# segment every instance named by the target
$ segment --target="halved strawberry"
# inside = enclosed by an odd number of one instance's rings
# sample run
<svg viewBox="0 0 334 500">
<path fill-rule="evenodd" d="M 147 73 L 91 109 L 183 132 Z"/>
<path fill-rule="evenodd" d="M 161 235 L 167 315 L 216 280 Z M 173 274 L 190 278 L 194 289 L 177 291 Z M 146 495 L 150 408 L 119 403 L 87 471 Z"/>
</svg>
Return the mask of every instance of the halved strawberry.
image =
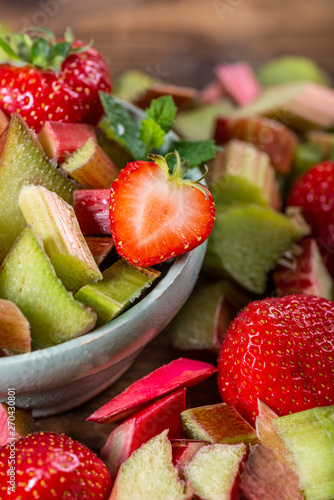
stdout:
<svg viewBox="0 0 334 500">
<path fill-rule="evenodd" d="M 26 436 L 11 444 L 5 446 L 0 449 L 0 493 L 0 498 L 18 500 L 56 499 L 61 500 L 78 498 L 83 500 L 93 499 L 108 500 L 111 488 L 111 479 L 109 471 L 101 460 L 90 450 L 78 442 L 62 434 L 40 432 Z"/>
<path fill-rule="evenodd" d="M 111 232 L 114 239 L 117 252 L 130 263 L 144 267 L 155 265 L 169 258 L 186 253 L 202 243 L 209 235 L 213 227 L 215 211 L 213 200 L 209 191 L 199 183 L 183 178 L 185 174 L 185 169 L 177 152 L 176 153 L 177 160 L 173 173 L 169 173 L 166 160 L 158 155 L 150 155 L 154 162 L 146 161 L 136 161 L 128 164 L 121 172 L 118 178 L 111 186 L 111 205 L 110 209 L 111 227 Z"/>
</svg>

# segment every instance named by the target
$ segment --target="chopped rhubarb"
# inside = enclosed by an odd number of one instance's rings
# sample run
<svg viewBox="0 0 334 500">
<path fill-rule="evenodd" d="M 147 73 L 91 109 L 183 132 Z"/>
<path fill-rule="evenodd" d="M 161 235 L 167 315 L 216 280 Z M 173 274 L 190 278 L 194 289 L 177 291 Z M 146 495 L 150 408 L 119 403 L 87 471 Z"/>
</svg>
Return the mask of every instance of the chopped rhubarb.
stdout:
<svg viewBox="0 0 334 500">
<path fill-rule="evenodd" d="M 5 403 L 0 403 L 0 447 L 12 442 L 24 436 L 33 432 L 35 426 L 31 411 L 14 407 Z"/>
<path fill-rule="evenodd" d="M 87 189 L 99 189 L 110 188 L 111 184 L 117 177 L 119 173 L 119 170 L 104 151 L 90 138 L 85 144 L 74 152 L 65 162 L 60 165 L 60 168 L 71 177 L 81 184 L 81 186 Z"/>
<path fill-rule="evenodd" d="M 30 185 L 22 188 L 19 197 L 19 205 L 26 220 L 31 226 L 36 236 L 42 240 L 47 254 L 55 270 L 57 275 L 68 290 L 76 291 L 88 283 L 102 279 L 102 275 L 92 255 L 81 231 L 76 217 L 73 208 L 55 193 L 41 186 Z"/>
<path fill-rule="evenodd" d="M 53 121 L 46 121 L 38 134 L 38 139 L 42 146 L 44 151 L 49 158 L 54 160 L 58 163 L 62 162 L 75 151 L 82 146 L 91 138 L 96 142 L 96 135 L 93 127 L 87 124 L 81 123 L 69 123 Z"/>
<path fill-rule="evenodd" d="M 180 413 L 185 410 L 186 401 L 185 396 L 186 389 L 182 388 L 146 407 L 116 427 L 110 434 L 106 443 L 101 451 L 101 458 L 105 461 L 113 479 L 115 477 L 121 464 L 137 449 L 144 443 L 164 430 L 168 429 L 168 438 L 181 438 L 181 428 Z"/>
<path fill-rule="evenodd" d="M 237 500 L 239 497 L 238 481 L 247 456 L 247 448 L 243 443 L 239 444 L 226 444 L 218 443 L 201 447 L 191 460 L 184 466 L 184 475 L 187 481 L 189 481 L 194 490 L 195 498 L 199 498 L 202 500 Z"/>
<path fill-rule="evenodd" d="M 258 442 L 255 430 L 247 421 L 243 419 L 236 409 L 225 403 L 218 403 L 220 404 L 202 406 L 185 410 L 181 415 L 182 427 L 184 434 L 187 438 L 203 440 L 213 443 L 227 443 L 231 444 L 236 443 L 254 444 Z"/>
<path fill-rule="evenodd" d="M 237 139 L 233 139 L 226 144 L 223 151 L 219 151 L 214 159 L 210 173 L 211 180 L 210 185 L 210 190 L 217 204 L 226 204 L 238 202 L 245 203 L 254 203 L 280 210 L 282 203 L 274 168 L 271 166 L 269 155 L 251 144 Z"/>
<path fill-rule="evenodd" d="M 152 372 L 145 377 L 131 384 L 127 389 L 100 408 L 89 417 L 88 420 L 103 423 L 120 420 L 130 415 L 152 401 L 179 388 L 188 387 L 195 385 L 209 377 L 216 372 L 216 367 L 211 364 L 186 358 L 178 358 Z"/>
<path fill-rule="evenodd" d="M 261 444 L 256 446 L 252 449 L 247 461 L 246 468 L 241 477 L 240 482 L 240 489 L 242 493 L 247 500 L 280 500 L 284 499 L 295 500 L 303 500 L 304 498 L 299 485 L 298 476 L 285 464 L 279 461 L 273 451 Z"/>
<path fill-rule="evenodd" d="M 111 235 L 110 226 L 109 210 L 110 200 L 110 189 L 84 189 L 82 190 L 76 190 L 74 193 L 73 207 L 82 232 L 86 236 L 94 236 Z"/>
<path fill-rule="evenodd" d="M 230 95 L 236 102 L 239 106 L 243 106 L 253 101 L 259 95 L 261 88 L 250 65 L 244 62 L 232 64 L 224 64 L 217 66 L 215 73 L 224 91 Z"/>
<path fill-rule="evenodd" d="M 9 354 L 19 354 L 29 352 L 31 351 L 31 343 L 30 326 L 28 321 L 18 307 L 12 302 L 4 299 L 0 299 L 0 348 L 5 350 Z"/>
<path fill-rule="evenodd" d="M 306 136 L 308 143 L 318 147 L 322 155 L 320 160 L 314 163 L 314 164 L 318 163 L 323 160 L 328 160 L 333 159 L 334 151 L 334 134 L 328 132 L 317 130 L 310 130 Z"/>
<path fill-rule="evenodd" d="M 197 452 L 203 445 L 207 444 L 206 442 L 201 440 L 187 439 L 171 439 L 172 448 L 173 462 L 174 466 L 178 468 L 179 474 L 182 478 L 183 474 L 183 469 L 185 465 Z"/>
<path fill-rule="evenodd" d="M 4 130 L 7 126 L 9 122 L 9 120 L 6 114 L 0 109 L 0 136 Z"/>
<path fill-rule="evenodd" d="M 200 99 L 201 103 L 205 104 L 218 102 L 219 101 L 224 97 L 225 97 L 225 93 L 219 81 L 215 80 L 205 86 L 201 91 L 200 95 Z"/>
<path fill-rule="evenodd" d="M 152 100 L 166 95 L 171 95 L 178 109 L 182 111 L 190 108 L 194 105 L 198 98 L 198 92 L 196 89 L 189 87 L 184 87 L 165 83 L 157 82 L 144 91 L 134 102 L 134 104 L 143 109 L 146 109 L 150 104 Z"/>
<path fill-rule="evenodd" d="M 238 118 L 219 117 L 216 122 L 215 139 L 218 144 L 224 144 L 232 139 L 237 139 L 254 144 L 260 150 L 268 154 L 274 168 L 280 173 L 285 175 L 290 172 L 295 151 L 297 144 L 297 139 L 294 133 L 286 126 L 278 122 L 265 117 L 255 116 Z"/>
<path fill-rule="evenodd" d="M 90 236 L 86 236 L 85 239 L 88 246 L 94 258 L 95 262 L 99 265 L 103 262 L 110 252 L 114 247 L 114 242 L 112 238 L 108 237 Z"/>
<path fill-rule="evenodd" d="M 312 238 L 306 238 L 299 243 L 295 252 L 292 250 L 288 258 L 285 257 L 283 261 L 277 265 L 274 271 L 274 280 L 276 290 L 279 296 L 297 294 L 314 295 L 333 300 L 334 296 L 334 292 L 333 281 L 325 265 L 320 253 L 316 240 Z"/>
<path fill-rule="evenodd" d="M 165 430 L 145 443 L 130 456 L 127 460 L 122 463 L 113 486 L 109 500 L 145 500 L 154 499 L 189 500 L 193 498 L 193 492 L 191 486 L 186 484 L 178 478 L 177 470 L 172 463 L 172 455 L 171 444 L 167 437 L 167 431 Z"/>
</svg>

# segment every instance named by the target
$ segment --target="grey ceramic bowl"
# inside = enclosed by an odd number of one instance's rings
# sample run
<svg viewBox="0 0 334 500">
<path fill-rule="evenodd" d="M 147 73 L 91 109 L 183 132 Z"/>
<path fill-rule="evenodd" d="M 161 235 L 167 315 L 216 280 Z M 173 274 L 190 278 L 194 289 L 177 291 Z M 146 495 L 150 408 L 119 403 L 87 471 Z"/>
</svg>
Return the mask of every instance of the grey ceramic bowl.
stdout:
<svg viewBox="0 0 334 500">
<path fill-rule="evenodd" d="M 45 416 L 68 410 L 85 402 L 115 382 L 130 366 L 143 347 L 155 337 L 172 319 L 182 306 L 192 291 L 201 267 L 206 247 L 206 242 L 193 251 L 176 259 L 166 274 L 145 298 L 108 324 L 90 333 L 57 346 L 21 355 L 0 359 L 0 401 L 6 401 L 8 389 L 15 389 L 16 406 L 33 409 L 35 416 Z M 140 117 L 140 112 L 130 106 L 133 113 Z"/>
</svg>

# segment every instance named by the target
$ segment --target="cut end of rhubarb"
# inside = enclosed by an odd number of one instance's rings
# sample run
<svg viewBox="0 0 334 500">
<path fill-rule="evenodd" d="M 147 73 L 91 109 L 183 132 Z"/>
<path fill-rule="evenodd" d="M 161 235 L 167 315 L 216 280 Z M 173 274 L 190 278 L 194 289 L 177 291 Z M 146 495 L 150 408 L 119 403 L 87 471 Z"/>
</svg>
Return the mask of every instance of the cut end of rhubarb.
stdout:
<svg viewBox="0 0 334 500">
<path fill-rule="evenodd" d="M 11 301 L 0 299 L 0 348 L 4 350 L 10 355 L 26 353 L 31 351 L 31 343 L 30 326 L 28 321 L 17 306 Z"/>
</svg>

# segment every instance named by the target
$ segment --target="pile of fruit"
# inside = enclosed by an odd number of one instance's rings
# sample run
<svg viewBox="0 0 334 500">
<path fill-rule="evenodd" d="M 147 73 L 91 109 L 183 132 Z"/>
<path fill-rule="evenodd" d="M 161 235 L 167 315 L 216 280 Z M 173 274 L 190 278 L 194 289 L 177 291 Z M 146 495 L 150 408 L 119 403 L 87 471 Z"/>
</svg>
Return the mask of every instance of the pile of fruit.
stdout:
<svg viewBox="0 0 334 500">
<path fill-rule="evenodd" d="M 132 73 L 121 80 L 115 92 L 145 108 L 145 116 L 139 124 L 111 93 L 111 81 L 104 61 L 94 49 L 74 40 L 70 32 L 59 42 L 48 31 L 34 39 L 21 34 L 1 41 L 1 47 L 14 62 L 0 64 L 0 120 L 3 130 L 0 140 L 0 260 L 0 347 L 4 356 L 58 344 L 110 321 L 128 307 L 160 276 L 161 263 L 195 248 L 208 237 L 208 249 L 198 287 L 171 325 L 173 347 L 187 354 L 139 380 L 87 419 L 101 424 L 123 420 L 110 435 L 99 457 L 69 438 L 51 433 L 31 434 L 34 426 L 29 413 L 17 410 L 15 436 L 10 434 L 11 405 L 0 404 L 0 498 L 27 499 L 71 498 L 235 500 L 239 494 L 249 500 L 334 499 L 334 382 L 334 304 L 333 300 L 334 246 L 334 93 L 325 74 L 310 60 L 283 58 L 261 68 L 256 75 L 246 63 L 218 66 L 215 80 L 200 92 L 142 79 Z M 195 408 L 187 407 L 185 390 L 216 374 L 222 403 Z M 208 188 L 185 177 L 188 168 L 208 163 Z M 184 138 L 167 144 L 166 135 L 174 126 Z"/>
</svg>

